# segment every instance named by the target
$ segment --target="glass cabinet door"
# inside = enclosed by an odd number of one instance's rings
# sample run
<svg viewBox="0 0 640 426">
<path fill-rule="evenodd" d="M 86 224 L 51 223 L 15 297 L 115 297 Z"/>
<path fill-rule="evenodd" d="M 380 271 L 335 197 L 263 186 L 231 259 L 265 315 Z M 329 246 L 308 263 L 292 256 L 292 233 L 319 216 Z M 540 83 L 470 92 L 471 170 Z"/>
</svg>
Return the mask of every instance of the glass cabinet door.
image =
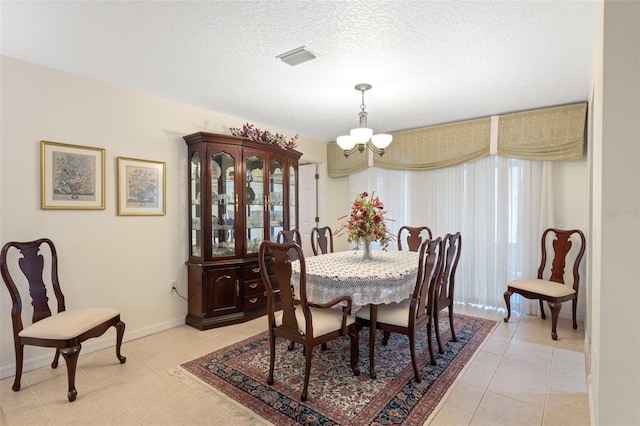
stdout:
<svg viewBox="0 0 640 426">
<path fill-rule="evenodd" d="M 201 187 L 200 172 L 201 174 L 201 161 L 199 153 L 195 152 L 191 157 L 190 166 L 190 192 L 191 196 L 190 205 L 190 212 L 191 256 L 200 257 L 202 253 L 201 228 L 202 224 Z"/>
<path fill-rule="evenodd" d="M 246 186 L 245 190 L 246 202 L 246 240 L 245 244 L 247 253 L 257 253 L 260 245 L 264 238 L 265 232 L 265 214 L 266 208 L 265 203 L 264 184 L 264 161 L 259 157 L 254 155 L 247 158 L 245 166 L 246 174 Z"/>
<path fill-rule="evenodd" d="M 289 168 L 289 186 L 288 190 L 289 214 L 289 230 L 298 229 L 297 218 L 296 211 L 297 213 L 297 199 L 296 195 L 297 193 L 296 189 L 297 175 L 297 166 L 291 165 Z"/>
<path fill-rule="evenodd" d="M 227 153 L 221 152 L 212 154 L 210 159 L 211 187 L 212 243 L 212 257 L 229 256 L 235 255 L 236 242 L 235 237 L 235 227 L 236 215 L 238 207 L 238 196 L 235 190 L 235 180 L 234 171 L 235 159 Z"/>
<path fill-rule="evenodd" d="M 270 229 L 269 237 L 271 241 L 276 241 L 278 233 L 284 229 L 283 225 L 284 217 L 284 207 L 283 203 L 284 199 L 283 164 L 279 159 L 271 159 L 269 166 L 269 210 L 268 210 L 270 222 L 269 221 Z"/>
</svg>

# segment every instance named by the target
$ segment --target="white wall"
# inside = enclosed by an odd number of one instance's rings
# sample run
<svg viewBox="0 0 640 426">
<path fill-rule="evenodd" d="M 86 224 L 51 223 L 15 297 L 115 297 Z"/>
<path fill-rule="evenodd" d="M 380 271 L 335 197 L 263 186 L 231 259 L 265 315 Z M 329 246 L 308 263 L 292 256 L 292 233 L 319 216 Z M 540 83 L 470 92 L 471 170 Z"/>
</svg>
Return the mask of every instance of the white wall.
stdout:
<svg viewBox="0 0 640 426">
<path fill-rule="evenodd" d="M 553 162 L 554 197 L 555 216 L 554 220 L 555 226 L 564 229 L 579 229 L 584 233 L 587 239 L 587 245 L 591 244 L 588 234 L 588 200 L 589 196 L 588 173 L 588 164 L 586 158 L 578 161 Z M 586 256 L 582 262 L 580 272 L 581 281 L 578 296 L 577 314 L 578 320 L 583 320 L 586 328 L 587 321 L 587 298 L 589 290 L 587 276 L 587 260 Z M 564 303 L 560 313 L 560 318 L 572 318 L 571 303 Z"/>
<path fill-rule="evenodd" d="M 106 305 L 117 307 L 126 326 L 125 341 L 184 323 L 187 310 L 185 301 L 168 291 L 169 280 L 177 280 L 180 293 L 186 296 L 187 224 L 186 145 L 182 136 L 198 131 L 229 133 L 227 128 L 239 126 L 250 119 L 233 117 L 120 88 L 8 58 L 1 58 L 0 207 L 0 243 L 48 237 L 55 242 L 61 260 L 59 273 L 68 307 Z M 106 148 L 106 210 L 40 210 L 40 140 Z M 165 216 L 116 216 L 116 164 L 118 155 L 166 162 L 166 184 L 167 210 Z M 14 374 L 15 363 L 10 316 L 11 306 L 8 294 L 3 287 L 0 299 L 0 374 L 3 378 Z M 326 144 L 301 138 L 297 149 L 303 153 L 303 159 L 322 163 L 321 176 L 326 182 Z M 51 362 L 52 352 L 28 346 L 25 350 L 25 370 Z M 83 346 L 83 353 L 114 344 L 115 331 L 109 331 L 103 338 L 87 341 Z M 290 135 L 296 133 L 294 122 L 291 130 L 269 129 Z M 322 216 L 333 217 L 335 213 L 325 213 L 328 203 L 320 206 Z M 31 314 L 31 305 L 25 301 L 24 309 Z M 257 127 L 269 128 L 256 122 Z"/>
<path fill-rule="evenodd" d="M 592 372 L 590 380 L 591 422 L 595 425 L 640 425 L 640 301 L 640 166 L 640 56 L 640 2 L 603 1 L 600 5 L 600 18 L 592 76 L 594 97 L 592 127 L 594 145 L 591 150 L 592 191 L 591 210 L 592 260 L 589 270 L 592 280 L 591 307 L 591 358 Z"/>
</svg>

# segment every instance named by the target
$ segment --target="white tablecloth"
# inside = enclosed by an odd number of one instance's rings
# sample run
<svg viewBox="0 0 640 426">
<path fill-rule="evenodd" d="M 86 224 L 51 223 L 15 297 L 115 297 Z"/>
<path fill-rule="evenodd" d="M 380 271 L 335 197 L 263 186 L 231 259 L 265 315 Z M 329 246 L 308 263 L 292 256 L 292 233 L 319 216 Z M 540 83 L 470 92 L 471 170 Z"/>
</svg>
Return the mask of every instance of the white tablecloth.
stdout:
<svg viewBox="0 0 640 426">
<path fill-rule="evenodd" d="M 370 304 L 386 304 L 394 302 L 399 302 L 410 297 L 414 290 L 418 267 L 418 252 L 372 250 L 373 260 L 364 261 L 362 250 L 352 250 L 321 255 L 305 257 L 307 280 L 307 297 L 309 301 L 320 303 L 326 303 L 335 298 L 344 295 L 350 295 L 355 308 Z M 292 266 L 293 271 L 292 282 L 296 295 L 299 289 L 300 269 L 299 261 L 293 261 Z"/>
</svg>

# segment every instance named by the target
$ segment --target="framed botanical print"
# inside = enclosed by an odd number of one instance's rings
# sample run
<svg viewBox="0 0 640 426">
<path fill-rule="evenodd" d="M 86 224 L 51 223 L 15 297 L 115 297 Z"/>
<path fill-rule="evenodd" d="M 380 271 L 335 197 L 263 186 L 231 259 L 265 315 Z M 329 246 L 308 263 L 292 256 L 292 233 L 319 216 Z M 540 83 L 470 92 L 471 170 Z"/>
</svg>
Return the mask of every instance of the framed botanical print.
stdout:
<svg viewBox="0 0 640 426">
<path fill-rule="evenodd" d="M 105 149 L 45 141 L 41 141 L 41 209 L 105 209 L 104 169 L 105 159 Z"/>
<path fill-rule="evenodd" d="M 165 215 L 166 206 L 165 191 L 166 178 L 165 173 L 166 163 L 154 161 L 122 157 L 118 157 L 117 170 L 118 191 L 117 198 L 117 215 Z"/>
</svg>

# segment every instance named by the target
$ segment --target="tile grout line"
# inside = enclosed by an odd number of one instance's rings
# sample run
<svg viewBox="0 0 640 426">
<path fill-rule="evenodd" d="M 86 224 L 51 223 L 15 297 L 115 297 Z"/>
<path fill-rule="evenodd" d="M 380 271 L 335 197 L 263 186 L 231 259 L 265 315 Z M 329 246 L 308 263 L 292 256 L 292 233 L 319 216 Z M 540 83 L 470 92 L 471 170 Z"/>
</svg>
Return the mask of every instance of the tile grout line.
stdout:
<svg viewBox="0 0 640 426">
<path fill-rule="evenodd" d="M 488 389 L 496 373 L 504 358 L 506 352 L 512 341 L 515 334 L 520 326 L 521 322 L 521 317 L 519 317 L 515 328 L 512 333 L 511 333 L 504 351 L 503 351 L 498 363 L 492 374 L 487 384 L 484 388 L 482 395 L 479 402 L 474 411 L 473 415 L 469 424 L 469 426 L 478 413 L 478 410 L 482 403 L 488 391 Z M 497 420 L 491 419 L 493 421 L 500 424 Z M 509 426 L 508 424 L 503 426 Z M 506 324 L 503 320 L 499 320 L 502 321 Z"/>
</svg>

